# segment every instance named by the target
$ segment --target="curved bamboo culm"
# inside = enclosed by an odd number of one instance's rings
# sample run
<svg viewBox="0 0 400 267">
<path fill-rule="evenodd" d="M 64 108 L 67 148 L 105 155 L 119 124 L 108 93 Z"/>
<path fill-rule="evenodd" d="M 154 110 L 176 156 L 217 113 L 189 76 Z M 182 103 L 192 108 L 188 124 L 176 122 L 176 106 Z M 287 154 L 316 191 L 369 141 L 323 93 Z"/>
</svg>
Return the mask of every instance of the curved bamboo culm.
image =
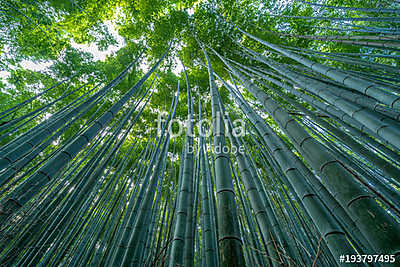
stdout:
<svg viewBox="0 0 400 267">
<path fill-rule="evenodd" d="M 383 64 L 377 64 L 379 63 L 369 61 L 341 55 L 337 55 L 333 53 L 318 53 L 314 54 L 310 53 L 306 50 L 304 52 L 300 52 L 304 50 L 299 50 L 298 54 L 299 53 L 305 55 L 317 57 L 323 59 L 331 60 L 333 61 L 342 62 L 354 65 L 360 65 L 365 66 L 369 68 L 373 68 L 389 74 L 398 74 L 400 71 L 396 68 L 389 65 Z"/>
<path fill-rule="evenodd" d="M 346 133 L 334 127 L 308 110 L 303 106 L 279 91 L 267 85 L 260 81 L 256 78 L 261 84 L 267 88 L 272 90 L 281 97 L 287 101 L 298 109 L 306 114 L 319 124 L 333 133 L 348 145 L 352 148 L 352 150 L 367 158 L 371 163 L 376 164 L 380 167 L 382 172 L 386 174 L 388 178 L 391 178 L 397 181 L 400 174 L 400 170 L 394 166 L 389 162 L 381 158 L 371 151 L 358 143 Z M 243 66 L 244 67 L 255 73 L 264 79 L 280 87 L 285 89 L 289 92 L 291 92 L 295 89 L 281 82 L 267 76 L 259 72 L 247 67 Z M 242 69 L 245 74 L 247 72 Z M 278 76 L 280 75 L 274 74 Z M 237 68 L 241 69 L 240 67 Z"/>
<path fill-rule="evenodd" d="M 302 87 L 303 89 L 306 88 L 314 94 L 319 96 L 329 103 L 344 111 L 348 115 L 361 123 L 376 134 L 384 139 L 400 150 L 400 143 L 396 137 L 400 134 L 400 128 L 398 123 L 385 116 L 380 116 L 342 97 L 336 96 L 337 90 L 333 86 L 296 74 L 286 69 L 280 68 L 275 65 L 269 64 L 275 69 L 279 71 Z M 378 105 L 376 102 L 372 107 L 373 112 Z M 325 90 L 325 88 L 329 88 L 333 87 L 332 89 Z M 330 91 L 336 91 L 335 95 Z M 271 62 L 263 60 L 264 62 L 269 63 Z"/>
<path fill-rule="evenodd" d="M 211 200 L 212 200 L 211 182 L 210 171 L 208 168 L 208 164 L 206 165 L 208 162 L 206 150 L 206 145 L 204 139 L 202 125 L 200 125 L 199 130 L 199 134 L 200 138 L 199 145 L 200 168 L 202 180 L 201 192 L 202 198 L 202 204 L 203 220 L 202 225 L 203 239 L 204 243 L 202 247 L 204 252 L 204 262 L 205 266 L 218 266 L 218 252 L 217 241 L 216 239 L 217 235 L 215 230 L 214 215 L 214 206 Z M 202 122 L 202 111 L 200 96 L 199 98 L 199 121 Z"/>
<path fill-rule="evenodd" d="M 371 36 L 366 35 L 360 36 L 351 36 L 333 35 L 329 36 L 315 35 L 302 35 L 290 34 L 282 32 L 278 32 L 266 31 L 276 34 L 280 36 L 284 36 L 298 38 L 306 39 L 323 41 L 330 42 L 334 42 L 347 44 L 365 46 L 388 48 L 388 49 L 393 48 L 400 48 L 400 43 L 396 42 L 396 41 L 400 40 L 400 37 L 396 35 L 382 36 L 375 36 L 371 35 Z M 388 40 L 392 40 L 395 42 L 387 42 Z M 378 41 L 386 41 L 386 42 L 376 42 Z M 361 40 L 367 40 L 365 41 L 359 41 Z"/>
<path fill-rule="evenodd" d="M 292 153 L 288 153 L 277 136 L 271 135 L 272 131 L 268 129 L 265 123 L 251 110 L 249 106 L 238 97 L 235 97 L 244 112 L 249 115 L 250 118 L 260 132 L 262 138 L 270 148 L 274 156 L 279 163 L 283 171 L 291 183 L 316 224 L 325 238 L 329 240 L 328 245 L 334 255 L 339 255 L 341 250 L 350 254 L 353 250 L 349 243 L 346 247 L 345 236 L 340 227 L 331 216 L 323 210 L 323 204 L 319 198 L 307 184 L 301 182 L 304 178 L 300 171 L 295 167 L 291 166 L 290 162 L 295 162 L 290 159 Z M 229 88 L 233 92 L 232 88 Z"/>
<path fill-rule="evenodd" d="M 360 57 L 366 57 L 375 58 L 379 57 L 386 58 L 399 58 L 400 56 L 400 55 L 392 55 L 378 54 L 358 53 L 350 53 L 330 52 L 322 52 L 317 50 L 309 49 L 299 48 L 288 46 L 283 46 L 283 45 L 280 47 L 286 48 L 293 51 L 300 51 L 309 53 L 314 54 L 326 55 L 337 56 L 348 56 L 352 58 L 353 59 L 361 60 Z"/>
<path fill-rule="evenodd" d="M 100 130 L 107 125 L 109 121 L 113 118 L 122 107 L 139 88 L 158 66 L 166 55 L 168 50 L 161 58 L 141 80 L 127 93 L 106 113 L 84 132 L 55 157 L 51 161 L 47 162 L 44 166 L 27 180 L 23 185 L 16 189 L 6 202 L 2 203 L 2 207 L 3 211 L 0 218 L 0 224 L 3 224 L 9 216 L 21 207 L 35 195 L 40 189 L 43 186 L 50 180 L 71 160 L 77 155 L 80 150 L 88 144 L 91 139 L 93 139 Z"/>
<path fill-rule="evenodd" d="M 312 61 L 288 51 L 274 44 L 269 43 L 254 36 L 238 28 L 242 32 L 251 38 L 292 59 L 308 67 L 312 70 L 327 76 L 335 81 L 340 83 L 350 88 L 358 91 L 363 94 L 370 96 L 376 99 L 382 103 L 386 104 L 390 107 L 400 109 L 400 97 L 394 94 L 390 93 L 390 89 L 382 88 L 373 83 L 367 81 L 360 78 L 349 75 L 339 70 Z"/>
<path fill-rule="evenodd" d="M 299 110 L 303 112 L 309 116 L 318 123 L 333 133 L 351 147 L 353 151 L 355 151 L 359 153 L 370 160 L 370 162 L 375 164 L 381 168 L 382 172 L 396 180 L 400 177 L 400 170 L 392 165 L 392 164 L 379 157 L 374 153 L 355 141 L 353 138 L 344 132 L 331 125 L 308 110 L 300 104 L 276 90 L 271 87 L 269 87 L 282 97 L 287 101 L 293 105 Z M 260 77 L 290 92 L 296 91 L 295 89 L 283 83 L 260 72 L 240 64 L 244 68 L 256 74 Z"/>
<path fill-rule="evenodd" d="M 72 197 L 73 203 L 72 207 L 68 206 L 65 206 L 61 216 L 57 215 L 62 221 L 55 224 L 51 224 L 58 229 L 63 229 L 63 227 L 67 222 L 68 217 L 72 216 L 71 212 L 75 212 L 74 208 L 80 205 L 86 199 L 83 197 L 94 185 L 94 180 L 99 174 L 99 170 L 101 173 L 102 167 L 97 168 L 95 172 L 90 174 L 90 176 L 86 183 L 81 184 L 82 187 L 76 189 L 74 192 L 76 194 L 80 193 L 80 197 Z M 101 163 L 104 164 L 111 160 L 111 156 L 118 150 L 118 146 L 115 146 L 107 156 Z M 116 131 L 113 137 L 108 144 L 108 146 L 102 147 L 106 150 L 100 150 L 99 152 L 105 153 L 110 146 L 116 139 L 118 135 L 118 131 Z M 51 228 L 46 231 L 50 236 L 48 237 L 45 235 L 41 237 L 41 241 L 47 240 L 52 238 L 52 234 L 58 233 L 58 231 L 50 231 L 55 228 Z M 40 257 L 39 251 L 31 250 L 33 251 L 29 251 L 29 255 L 24 257 L 25 263 L 33 253 L 37 253 L 34 256 L 37 261 Z M 122 129 L 121 127 L 132 114 L 136 107 L 133 107 L 130 112 L 125 115 L 125 118 L 121 125 L 117 128 Z M 137 114 L 129 127 L 131 128 L 135 123 L 140 114 L 144 110 L 143 109 Z M 128 132 L 125 132 L 124 137 L 117 143 L 121 144 L 126 137 Z M 42 259 L 41 263 L 42 262 L 46 262 L 46 259 Z M 52 254 L 46 254 L 47 257 Z M 150 86 L 147 92 L 152 87 Z M 90 207 L 87 204 L 86 207 Z M 141 98 L 143 99 L 145 95 Z M 141 102 L 139 100 L 138 104 Z M 101 159 L 102 157 L 98 158 Z"/>
<path fill-rule="evenodd" d="M 209 171 L 206 169 L 205 158 L 204 143 L 202 143 L 202 147 L 200 152 L 201 166 L 201 170 L 203 179 L 202 184 L 202 192 L 203 214 L 204 218 L 203 229 L 205 237 L 204 241 L 205 261 L 206 266 L 217 266 L 217 262 L 218 262 L 217 258 L 218 250 L 217 252 L 216 242 L 215 238 L 216 234 L 214 231 L 212 220 L 213 212 L 209 196 L 211 192 L 209 192 L 209 174 L 208 176 Z"/>
<path fill-rule="evenodd" d="M 221 147 L 220 151 L 215 151 L 215 169 L 216 189 L 218 200 L 217 204 L 218 232 L 218 241 L 220 256 L 220 266 L 244 266 L 244 261 L 242 249 L 242 241 L 239 234 L 239 228 L 237 218 L 236 204 L 234 198 L 235 194 L 233 188 L 232 177 L 230 171 L 229 160 L 228 155 L 221 150 L 226 145 L 222 119 L 219 110 L 219 101 L 215 83 L 213 71 L 207 54 L 203 47 L 202 47 L 207 63 L 209 75 L 210 91 L 212 102 L 212 111 L 213 133 L 214 147 Z"/>
<path fill-rule="evenodd" d="M 296 16 L 280 15 L 270 14 L 269 16 L 273 17 L 284 18 L 298 19 L 313 20 L 321 20 L 342 21 L 370 21 L 389 22 L 398 22 L 400 21 L 400 17 L 333 17 L 313 16 Z"/>
<path fill-rule="evenodd" d="M 113 255 L 110 260 L 110 264 L 119 266 L 124 265 L 129 265 L 133 262 L 139 262 L 140 254 L 143 248 L 134 242 L 140 243 L 139 239 L 143 238 L 142 231 L 141 229 L 145 223 L 149 212 L 148 210 L 151 203 L 150 200 L 154 193 L 154 190 L 159 174 L 163 168 L 159 161 L 164 162 L 165 156 L 166 151 L 164 149 L 169 144 L 169 133 L 165 134 L 169 120 L 173 118 L 178 100 L 179 92 L 179 84 L 178 86 L 178 91 L 170 109 L 169 116 L 161 131 L 161 136 L 155 145 L 155 149 L 152 153 L 151 158 L 148 164 L 148 167 L 144 175 L 144 180 L 137 197 L 132 213 L 129 214 L 128 220 L 123 230 L 121 238 L 118 241 L 118 250 Z M 163 153 L 158 152 L 164 135 L 166 136 L 164 142 Z M 152 168 L 155 164 L 157 165 L 155 174 L 152 175 Z"/>
<path fill-rule="evenodd" d="M 300 110 L 309 116 L 314 120 L 325 127 L 338 136 L 344 141 L 351 146 L 354 151 L 357 151 L 371 160 L 371 163 L 380 164 L 382 167 L 382 171 L 388 175 L 388 177 L 394 177 L 394 179 L 397 179 L 399 171 L 398 169 L 394 167 L 389 163 L 378 157 L 373 153 L 356 142 L 349 136 L 343 132 L 338 130 L 337 128 L 333 127 L 323 120 L 316 116 L 301 105 L 281 93 L 273 88 L 263 84 L 266 87 L 273 90 L 280 96 Z M 386 187 L 385 182 L 380 181 L 376 179 L 372 176 L 369 176 L 368 182 L 373 182 L 375 186 L 379 186 L 385 192 L 387 197 L 391 198 L 391 196 L 398 197 L 398 193 L 394 189 L 390 187 Z M 284 84 L 266 76 L 259 73 L 259 75 L 276 84 L 287 89 L 287 85 Z M 315 188 L 319 188 L 318 192 L 319 191 L 325 192 L 325 188 L 314 178 L 312 183 Z M 345 222 L 350 222 L 347 216 L 343 212 L 341 216 L 336 210 L 336 212 L 339 216 Z M 352 224 L 351 228 L 356 229 L 356 226 L 351 223 L 347 223 L 347 230 Z M 363 172 L 363 176 L 368 177 L 367 174 Z M 338 154 L 342 160 L 341 154 Z M 394 199 L 393 203 L 397 203 Z M 325 195 L 330 197 L 330 194 Z M 391 202 L 387 204 L 392 205 Z M 343 161 L 347 163 L 349 161 Z M 310 177 L 314 177 L 312 174 Z"/>
<path fill-rule="evenodd" d="M 67 129 L 79 118 L 75 117 L 44 142 L 38 146 L 34 149 L 27 155 L 15 162 L 6 170 L 0 175 L 0 185 L 2 185 L 9 181 L 15 174 L 30 162 L 36 157 L 44 150 L 54 141 L 62 135 L 65 131 Z M 92 120 L 96 114 L 96 111 L 89 119 L 88 121 L 92 122 Z"/>
<path fill-rule="evenodd" d="M 14 146 L 8 146 L 4 149 L 1 150 L 0 168 L 2 171 L 24 155 L 29 152 L 38 144 L 64 124 L 71 118 L 72 118 L 78 114 L 83 115 L 82 111 L 86 111 L 96 104 L 96 99 L 102 96 L 114 86 L 119 83 L 133 65 L 139 58 L 138 57 L 118 76 L 106 86 L 92 96 L 87 100 L 71 110 L 67 110 L 64 112 L 59 112 L 62 114 L 55 114 L 54 118 L 52 117 L 47 120 L 33 129 L 25 136 L 20 137 L 13 141 L 16 145 Z M 135 94 L 136 89 L 131 91 Z"/>
<path fill-rule="evenodd" d="M 4 130 L 6 131 L 5 133 L 0 136 L 0 140 L 1 140 L 15 133 L 22 127 L 26 125 L 26 124 L 34 119 L 50 108 L 53 105 L 59 101 L 64 99 L 70 95 L 71 95 L 77 92 L 89 84 L 90 84 L 90 81 L 75 89 L 69 92 L 67 92 L 60 97 L 42 107 L 39 108 L 29 113 L 19 117 L 11 120 L 0 126 L 0 132 Z M 88 92 L 83 94 L 83 96 L 84 96 L 92 91 L 96 89 L 97 85 Z M 26 119 L 29 118 L 28 120 L 14 127 L 13 126 Z M 78 102 L 81 97 L 76 98 L 71 104 L 75 103 L 73 102 Z M 1 151 L 6 147 L 4 147 Z"/>
<path fill-rule="evenodd" d="M 29 103 L 43 95 L 56 88 L 60 85 L 69 80 L 73 78 L 73 76 L 70 77 L 59 82 L 47 89 L 46 89 L 42 92 L 41 92 L 30 98 L 0 113 L 0 119 L 4 119 L 6 117 L 11 115 L 11 114 L 16 112 L 15 109 L 17 109 L 24 105 Z"/>
<path fill-rule="evenodd" d="M 400 146 L 396 137 L 399 129 L 398 122 L 395 122 L 389 118 L 381 117 L 378 114 L 372 113 L 362 107 L 353 104 L 345 99 L 341 99 L 329 92 L 322 91 L 320 87 L 330 87 L 331 85 L 324 83 L 322 83 L 314 79 L 310 79 L 304 76 L 296 75 L 292 74 L 288 69 L 278 68 L 278 71 L 283 73 L 298 85 L 303 88 L 307 87 L 307 89 L 314 89 L 313 93 L 319 96 L 322 92 L 321 96 L 331 104 L 337 107 L 349 117 L 356 120 L 361 126 L 362 131 L 364 127 L 368 129 L 371 135 L 381 137 L 388 143 L 390 143 L 396 147 Z M 260 55 L 252 53 L 256 56 L 255 58 L 270 66 L 277 70 L 277 65 L 271 65 L 271 61 Z M 379 103 L 367 104 L 364 100 L 363 105 L 367 105 L 374 110 L 378 109 Z M 387 127 L 389 129 L 383 129 Z"/>
<path fill-rule="evenodd" d="M 357 25 L 347 25 L 345 24 L 340 26 L 349 26 L 353 28 L 340 28 L 324 27 L 314 26 L 310 26 L 310 28 L 313 28 L 321 30 L 326 30 L 342 32 L 353 32 L 366 33 L 383 34 L 400 35 L 400 32 L 395 29 L 391 30 L 385 28 L 373 29 L 369 27 L 365 27 Z M 374 54 L 370 56 L 374 57 Z M 380 56 L 382 55 L 378 55 L 376 56 Z"/>
<path fill-rule="evenodd" d="M 355 236 L 356 239 L 360 239 L 368 245 L 368 243 L 359 231 L 359 230 L 352 220 L 348 216 L 341 208 L 331 195 L 324 187 L 304 165 L 302 162 L 297 159 L 293 160 L 297 163 L 297 167 L 301 172 L 310 182 L 317 190 L 316 191 L 326 202 L 325 204 L 332 210 L 332 214 L 335 214 L 347 223 L 347 229 L 352 229 L 350 234 Z M 257 127 L 257 123 L 261 123 L 261 120 L 256 116 L 254 117 L 259 119 L 254 121 Z M 248 105 L 245 105 L 247 109 L 246 112 L 250 111 L 253 113 Z M 366 249 L 371 252 L 370 246 Z M 260 131 L 262 132 L 266 131 L 260 128 Z M 239 102 L 244 104 L 243 100 Z M 232 88 L 229 89 L 232 90 Z M 236 98 L 239 99 L 241 98 Z"/>
<path fill-rule="evenodd" d="M 387 13 L 400 13 L 400 10 L 398 9 L 378 8 L 368 8 L 354 7 L 350 7 L 334 6 L 316 3 L 311 2 L 309 1 L 299 0 L 295 0 L 295 1 L 315 6 L 328 8 L 332 9 L 343 10 L 360 11 L 365 12 Z"/>
<path fill-rule="evenodd" d="M 228 117 L 225 115 L 227 121 L 228 119 L 228 129 L 227 133 L 230 140 L 232 146 L 237 148 L 235 155 L 238 163 L 240 174 L 246 188 L 246 192 L 249 197 L 251 205 L 254 211 L 259 226 L 260 226 L 263 237 L 267 246 L 266 249 L 268 252 L 270 263 L 273 266 L 279 266 L 283 264 L 279 258 L 276 250 L 276 246 L 271 238 L 272 234 L 270 229 L 272 228 L 269 220 L 265 210 L 264 209 L 263 202 L 261 198 L 258 194 L 258 189 L 255 184 L 253 180 L 252 174 L 249 169 L 249 164 L 244 155 L 239 152 L 239 148 L 243 146 L 236 137 L 232 131 L 232 127 Z M 222 107 L 222 103 L 220 102 L 222 114 L 225 114 L 225 110 Z"/>
<path fill-rule="evenodd" d="M 243 138 L 238 138 L 247 150 L 248 157 L 247 158 L 250 173 L 253 178 L 259 194 L 265 207 L 266 213 L 270 222 L 272 230 L 276 237 L 279 237 L 277 242 L 281 242 L 282 250 L 284 250 L 288 256 L 284 255 L 286 259 L 289 263 L 294 261 L 294 259 L 298 259 L 299 255 L 297 254 L 302 254 L 299 248 L 295 249 L 294 247 L 290 245 L 290 241 L 296 243 L 295 239 L 289 237 L 282 228 L 283 228 L 278 222 L 276 211 L 272 208 L 273 204 L 268 196 L 261 180 L 261 174 L 257 171 L 254 160 L 245 142 L 243 142 Z M 304 263 L 309 259 L 304 259 L 304 255 L 300 255 Z M 268 176 L 271 177 L 273 176 L 272 172 L 268 172 Z M 275 171 L 279 172 L 278 168 L 274 168 Z M 288 213 L 290 211 L 287 209 Z"/>
<path fill-rule="evenodd" d="M 138 214 L 138 218 L 135 224 L 133 232 L 130 237 L 127 249 L 123 257 L 122 266 L 137 266 L 141 262 L 140 258 L 142 253 L 144 240 L 143 242 L 144 234 L 146 232 L 145 228 L 148 227 L 148 224 L 152 201 L 152 198 L 154 198 L 154 193 L 160 175 L 164 170 L 164 165 L 168 147 L 169 143 L 169 133 L 165 138 L 163 147 L 161 152 L 158 157 L 154 172 L 144 198 L 143 200 L 143 204 Z"/>
<path fill-rule="evenodd" d="M 342 35 L 301 35 L 282 32 L 277 32 L 263 29 L 265 30 L 262 31 L 272 33 L 280 36 L 284 36 L 300 38 L 308 39 L 323 40 L 329 41 L 338 40 L 348 40 L 346 41 L 355 40 L 366 40 L 383 41 L 387 41 L 394 40 L 395 42 L 400 40 L 400 37 L 396 35 L 385 35 L 381 36 L 369 35 L 348 35 L 350 36 Z M 391 43 L 386 42 L 386 44 L 381 43 L 381 45 L 386 45 L 390 46 Z M 399 44 L 394 43 L 395 47 Z"/>
<path fill-rule="evenodd" d="M 136 203 L 137 211 L 136 219 L 132 228 L 128 233 L 124 231 L 124 236 L 126 236 L 128 241 L 125 247 L 123 247 L 122 254 L 123 258 L 118 257 L 120 265 L 129 266 L 132 264 L 138 264 L 141 260 L 141 254 L 144 248 L 144 237 L 143 233 L 148 225 L 148 221 L 151 217 L 151 209 L 152 199 L 156 190 L 160 175 L 164 172 L 165 166 L 165 159 L 170 138 L 169 133 L 165 134 L 166 123 L 163 128 L 161 137 L 158 141 L 157 146 L 148 165 L 150 166 L 154 166 L 154 170 L 151 174 L 151 168 L 148 168 L 145 176 L 148 183 L 146 183 L 146 187 L 141 187 L 141 192 L 143 192 L 143 199 L 139 202 Z M 170 113 L 170 117 L 166 120 L 168 121 L 174 117 L 177 103 L 177 98 L 179 95 L 179 85 L 178 88 L 177 97 L 171 106 Z M 163 144 L 161 152 L 158 152 L 162 144 Z M 165 138 L 163 140 L 164 134 Z"/>
<path fill-rule="evenodd" d="M 179 189 L 179 198 L 177 202 L 177 214 L 173 236 L 169 266 L 173 267 L 182 265 L 184 261 L 184 252 L 191 246 L 187 242 L 186 237 L 187 233 L 187 229 L 190 229 L 190 214 L 189 210 L 193 184 L 193 127 L 192 123 L 193 113 L 193 108 L 191 91 L 187 75 L 185 73 L 188 97 L 188 125 L 185 140 L 185 151 L 183 165 L 183 170 L 182 183 Z"/>
<path fill-rule="evenodd" d="M 379 142 L 369 136 L 372 136 L 380 141 L 378 136 L 363 125 L 349 116 L 344 112 L 336 108 L 329 104 L 320 101 L 302 92 L 295 89 L 296 83 L 290 80 L 285 81 L 293 86 L 288 86 L 285 84 L 280 83 L 277 85 L 285 88 L 289 92 L 310 104 L 315 108 L 330 115 L 343 125 L 344 125 L 349 132 L 354 136 L 364 141 L 364 145 L 371 146 L 373 151 L 381 150 L 384 156 L 391 159 L 391 165 L 395 165 L 400 159 L 400 156 L 395 152 Z M 283 79 L 283 77 L 279 75 L 277 76 L 275 76 Z M 276 83 L 269 79 L 266 80 Z M 396 164 L 397 168 L 400 165 Z M 389 171 L 388 169 L 385 171 Z"/>
<path fill-rule="evenodd" d="M 304 156 L 311 165 L 321 176 L 328 189 L 332 191 L 335 197 L 342 206 L 350 215 L 354 221 L 360 222 L 360 229 L 375 249 L 384 253 L 395 253 L 400 249 L 394 244 L 400 244 L 400 240 L 394 234 L 400 231 L 400 227 L 398 223 L 379 206 L 368 192 L 359 184 L 353 179 L 353 174 L 348 171 L 343 164 L 326 151 L 324 147 L 313 138 L 270 97 L 246 78 L 242 75 L 217 53 L 214 51 L 220 58 L 244 84 L 246 88 L 262 103 L 264 108 L 281 126 L 294 143 L 298 145 L 299 152 Z M 337 181 L 336 177 L 342 177 L 342 181 Z M 385 230 L 385 236 L 382 231 L 383 225 Z M 370 213 L 366 213 L 364 209 L 368 209 Z"/>
<path fill-rule="evenodd" d="M 187 177 L 189 190 L 188 193 L 187 218 L 185 233 L 184 260 L 183 262 L 184 266 L 193 267 L 194 265 L 194 242 L 195 224 L 194 215 L 196 218 L 197 212 L 194 208 L 197 203 L 195 200 L 197 192 L 196 187 L 197 186 L 196 179 L 196 175 L 199 169 L 198 166 L 198 157 L 196 157 L 196 164 L 193 165 L 193 156 L 194 152 L 193 137 L 189 135 L 193 135 L 193 103 L 191 91 L 188 77 L 185 66 L 182 61 L 183 71 L 185 75 L 188 97 L 188 121 L 186 125 L 187 129 L 188 139 L 188 144 L 189 166 L 191 163 L 191 167 L 193 172 L 191 175 L 184 171 L 184 174 L 190 175 Z M 185 180 L 185 176 L 183 179 Z"/>
</svg>

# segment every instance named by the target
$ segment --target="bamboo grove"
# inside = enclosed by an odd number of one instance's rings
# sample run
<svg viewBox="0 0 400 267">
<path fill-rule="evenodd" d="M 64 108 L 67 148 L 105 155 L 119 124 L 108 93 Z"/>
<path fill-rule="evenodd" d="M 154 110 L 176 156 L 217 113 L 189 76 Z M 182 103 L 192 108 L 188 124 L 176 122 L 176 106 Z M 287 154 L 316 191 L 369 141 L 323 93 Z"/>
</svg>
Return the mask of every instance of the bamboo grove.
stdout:
<svg viewBox="0 0 400 267">
<path fill-rule="evenodd" d="M 38 42 L 37 51 L 19 38 L 1 31 L 9 50 L 58 61 L 52 75 L 13 70 L 7 65 L 13 62 L 6 54 L 0 55 L 2 68 L 13 73 L 8 83 L 0 83 L 3 105 L 0 114 L 0 264 L 4 266 L 342 266 L 341 255 L 378 255 L 374 260 L 352 261 L 351 266 L 400 266 L 400 16 L 399 1 L 382 1 L 378 7 L 357 5 L 350 1 L 324 1 L 312 2 L 297 0 L 292 3 L 277 1 L 154 1 L 154 6 L 145 1 L 131 4 L 125 1 L 93 4 L 89 1 L 69 1 L 65 6 L 57 2 L 25 1 L 20 3 L 4 0 L 0 9 L 2 26 L 14 21 L 9 30 L 30 29 Z M 121 26 L 127 45 L 101 64 L 65 46 L 62 58 L 56 56 L 66 42 L 61 32 L 69 31 L 74 39 L 91 39 L 83 33 L 107 18 L 110 9 L 117 6 L 129 23 Z M 57 26 L 39 19 L 40 9 L 46 6 L 70 12 L 70 19 Z M 30 79 L 44 83 L 45 87 L 31 93 L 29 84 L 18 86 L 18 79 Z M 170 71 L 171 59 L 183 69 L 176 75 Z M 13 98 L 18 90 L 25 90 L 21 96 Z M 11 49 L 16 42 L 21 42 L 19 49 Z"/>
</svg>

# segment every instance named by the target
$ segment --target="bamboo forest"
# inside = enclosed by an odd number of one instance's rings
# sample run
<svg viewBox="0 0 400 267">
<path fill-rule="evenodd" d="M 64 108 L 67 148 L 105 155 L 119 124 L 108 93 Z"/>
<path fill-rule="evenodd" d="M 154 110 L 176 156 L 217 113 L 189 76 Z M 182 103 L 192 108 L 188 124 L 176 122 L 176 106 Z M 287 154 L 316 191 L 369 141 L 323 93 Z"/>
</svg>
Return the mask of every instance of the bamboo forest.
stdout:
<svg viewBox="0 0 400 267">
<path fill-rule="evenodd" d="M 400 266 L 400 0 L 38 0 L 0 0 L 0 266 L 105 266 L 198 267 L 287 266 Z"/>
</svg>

